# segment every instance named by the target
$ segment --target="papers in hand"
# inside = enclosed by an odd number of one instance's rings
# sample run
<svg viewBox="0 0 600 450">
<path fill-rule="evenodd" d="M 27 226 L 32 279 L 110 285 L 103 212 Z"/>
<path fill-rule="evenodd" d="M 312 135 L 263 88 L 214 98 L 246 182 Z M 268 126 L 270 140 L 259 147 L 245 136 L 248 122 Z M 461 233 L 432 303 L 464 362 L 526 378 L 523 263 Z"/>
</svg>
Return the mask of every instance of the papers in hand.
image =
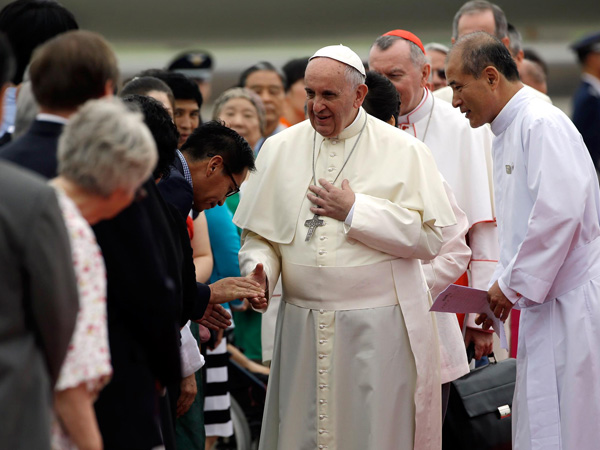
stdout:
<svg viewBox="0 0 600 450">
<path fill-rule="evenodd" d="M 490 308 L 487 299 L 487 291 L 452 284 L 441 293 L 440 293 L 430 309 L 430 311 L 453 313 L 486 313 L 487 317 L 493 320 L 493 329 L 499 337 L 502 348 L 508 349 L 508 346 L 503 322 L 496 318 Z"/>
</svg>

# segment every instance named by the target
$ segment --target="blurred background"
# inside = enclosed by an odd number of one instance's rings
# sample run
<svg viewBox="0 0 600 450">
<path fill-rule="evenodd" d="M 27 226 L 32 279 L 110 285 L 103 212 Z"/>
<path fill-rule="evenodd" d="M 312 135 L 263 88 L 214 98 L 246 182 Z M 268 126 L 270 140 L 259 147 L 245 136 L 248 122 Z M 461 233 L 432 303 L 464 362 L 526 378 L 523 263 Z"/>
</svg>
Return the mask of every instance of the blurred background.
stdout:
<svg viewBox="0 0 600 450">
<path fill-rule="evenodd" d="M 117 53 L 124 79 L 140 70 L 152 67 L 164 67 L 177 53 L 187 50 L 204 50 L 210 52 L 214 58 L 213 100 L 224 90 L 234 85 L 243 69 L 261 60 L 267 60 L 280 67 L 291 58 L 309 56 L 322 46 L 341 43 L 349 46 L 366 60 L 369 48 L 376 37 L 391 29 L 402 28 L 415 32 L 425 43 L 434 41 L 449 45 L 453 17 L 464 1 L 433 0 L 417 2 L 379 0 L 312 0 L 294 1 L 262 0 L 254 1 L 232 0 L 105 0 L 99 1 L 59 0 L 74 13 L 81 27 L 99 32 L 110 41 Z M 496 3 L 505 11 L 509 21 L 522 33 L 524 47 L 534 48 L 549 64 L 549 95 L 557 105 L 570 115 L 570 98 L 579 81 L 579 70 L 575 57 L 568 45 L 587 33 L 600 30 L 600 4 L 597 0 L 545 1 L 521 0 L 504 0 Z"/>
</svg>

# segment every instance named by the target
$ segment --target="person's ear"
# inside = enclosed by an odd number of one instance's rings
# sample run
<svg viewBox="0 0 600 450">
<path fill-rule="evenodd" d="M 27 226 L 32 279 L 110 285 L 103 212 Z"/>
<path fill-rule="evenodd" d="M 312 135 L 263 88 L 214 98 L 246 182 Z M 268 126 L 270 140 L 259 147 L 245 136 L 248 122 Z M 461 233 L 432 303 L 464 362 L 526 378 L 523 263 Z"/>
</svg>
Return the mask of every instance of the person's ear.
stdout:
<svg viewBox="0 0 600 450">
<path fill-rule="evenodd" d="M 496 68 L 492 66 L 487 66 L 484 70 L 482 75 L 487 82 L 490 86 L 491 89 L 493 90 L 497 89 L 499 84 L 500 78 L 500 74 Z"/>
<path fill-rule="evenodd" d="M 209 158 L 207 165 L 206 174 L 207 178 L 208 177 L 215 173 L 217 173 L 217 169 L 223 164 L 223 159 L 221 155 L 215 155 Z"/>
<path fill-rule="evenodd" d="M 422 71 L 422 75 L 421 86 L 424 87 L 429 87 L 430 85 L 430 81 L 429 83 L 431 72 L 431 66 L 428 62 L 423 65 Z"/>
<path fill-rule="evenodd" d="M 363 103 L 368 91 L 368 87 L 364 84 L 361 84 L 357 87 L 356 92 L 356 97 L 353 106 L 358 109 L 362 104 Z"/>
</svg>

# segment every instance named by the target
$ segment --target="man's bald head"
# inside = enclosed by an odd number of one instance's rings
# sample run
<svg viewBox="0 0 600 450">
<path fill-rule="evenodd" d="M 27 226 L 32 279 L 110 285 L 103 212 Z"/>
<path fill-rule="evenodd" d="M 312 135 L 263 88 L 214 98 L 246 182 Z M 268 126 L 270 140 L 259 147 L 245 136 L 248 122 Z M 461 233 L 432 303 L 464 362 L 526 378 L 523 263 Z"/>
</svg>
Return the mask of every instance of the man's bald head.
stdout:
<svg viewBox="0 0 600 450">
<path fill-rule="evenodd" d="M 545 94 L 548 92 L 546 74 L 545 74 L 542 66 L 536 62 L 528 59 L 523 59 L 519 72 L 521 79 L 524 83 Z"/>
<path fill-rule="evenodd" d="M 477 80 L 485 68 L 489 66 L 493 66 L 509 81 L 519 81 L 519 76 L 516 64 L 506 46 L 496 37 L 484 32 L 474 32 L 460 38 L 451 49 L 447 61 L 453 58 L 459 58 L 462 64 L 462 72 L 471 75 Z"/>
<path fill-rule="evenodd" d="M 459 39 L 450 51 L 446 64 L 446 73 L 448 84 L 453 90 L 452 105 L 460 110 L 470 122 L 471 127 L 476 128 L 487 123 L 491 123 L 510 99 L 522 86 L 520 82 L 516 65 L 505 45 L 497 38 L 484 32 L 475 32 Z"/>
<path fill-rule="evenodd" d="M 453 25 L 452 38 L 453 42 L 463 35 L 476 31 L 485 31 L 496 36 L 497 38 L 502 39 L 506 38 L 508 33 L 508 28 L 506 16 L 501 8 L 494 4 L 484 0 L 476 0 L 465 3 L 454 16 Z"/>
</svg>

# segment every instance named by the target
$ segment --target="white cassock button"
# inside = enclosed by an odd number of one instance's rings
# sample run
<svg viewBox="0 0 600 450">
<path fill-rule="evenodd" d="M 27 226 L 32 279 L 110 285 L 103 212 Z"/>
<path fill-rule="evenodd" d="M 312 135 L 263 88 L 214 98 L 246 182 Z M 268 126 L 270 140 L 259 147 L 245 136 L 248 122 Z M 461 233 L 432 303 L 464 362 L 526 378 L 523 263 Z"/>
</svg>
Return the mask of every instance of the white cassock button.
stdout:
<svg viewBox="0 0 600 450">
<path fill-rule="evenodd" d="M 320 369 L 319 372 L 319 374 L 322 374 L 326 372 L 324 369 Z M 321 403 L 323 402 L 322 400 Z"/>
<path fill-rule="evenodd" d="M 319 327 L 320 329 L 324 329 L 325 327 L 325 325 L 324 324 L 320 324 Z"/>
<path fill-rule="evenodd" d="M 322 241 L 326 240 L 328 238 L 325 236 L 320 236 L 319 240 L 320 239 Z"/>
<path fill-rule="evenodd" d="M 319 429 L 319 434 L 322 434 L 326 431 L 324 429 Z"/>
<path fill-rule="evenodd" d="M 330 167 L 326 170 L 328 170 L 328 172 L 333 172 L 335 169 L 335 167 Z"/>
<path fill-rule="evenodd" d="M 327 340 L 322 339 L 318 342 L 321 344 L 323 344 L 327 342 Z"/>
<path fill-rule="evenodd" d="M 330 155 L 330 157 L 335 157 L 336 155 L 336 153 L 335 152 L 331 152 Z"/>
<path fill-rule="evenodd" d="M 339 142 L 337 140 L 333 140 L 330 142 L 334 145 L 335 145 Z"/>
<path fill-rule="evenodd" d="M 327 253 L 328 252 L 324 250 L 320 250 L 318 253 L 319 255 L 323 255 Z"/>
<path fill-rule="evenodd" d="M 323 359 L 327 356 L 326 355 L 322 354 L 319 354 L 319 359 Z"/>
<path fill-rule="evenodd" d="M 320 309 L 319 312 L 320 314 L 324 314 L 324 310 L 322 309 Z"/>
</svg>

